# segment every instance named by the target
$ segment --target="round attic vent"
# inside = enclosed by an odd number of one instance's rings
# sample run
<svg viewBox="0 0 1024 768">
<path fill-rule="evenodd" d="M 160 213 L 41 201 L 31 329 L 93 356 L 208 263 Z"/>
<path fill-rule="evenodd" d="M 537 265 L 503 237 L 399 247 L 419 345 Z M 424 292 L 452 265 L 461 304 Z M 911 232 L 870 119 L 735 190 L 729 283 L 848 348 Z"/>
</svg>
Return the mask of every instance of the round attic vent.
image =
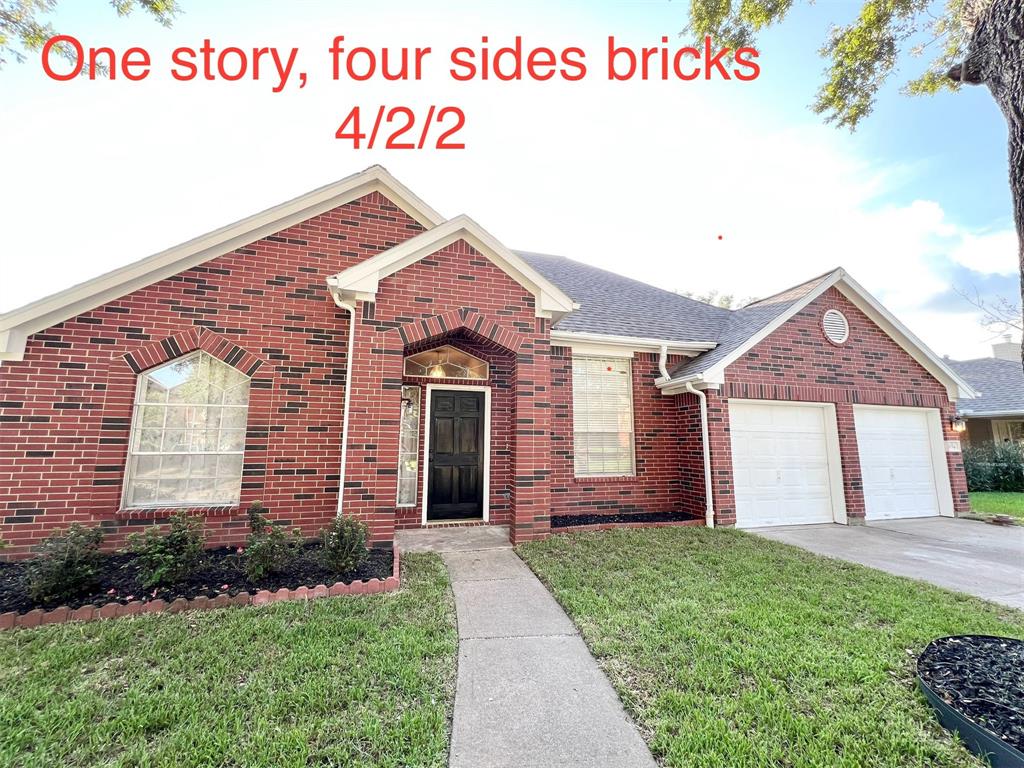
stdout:
<svg viewBox="0 0 1024 768">
<path fill-rule="evenodd" d="M 842 344 L 849 338 L 849 325 L 846 317 L 838 310 L 830 309 L 824 313 L 822 320 L 822 324 L 825 335 L 831 341 L 836 344 Z"/>
</svg>

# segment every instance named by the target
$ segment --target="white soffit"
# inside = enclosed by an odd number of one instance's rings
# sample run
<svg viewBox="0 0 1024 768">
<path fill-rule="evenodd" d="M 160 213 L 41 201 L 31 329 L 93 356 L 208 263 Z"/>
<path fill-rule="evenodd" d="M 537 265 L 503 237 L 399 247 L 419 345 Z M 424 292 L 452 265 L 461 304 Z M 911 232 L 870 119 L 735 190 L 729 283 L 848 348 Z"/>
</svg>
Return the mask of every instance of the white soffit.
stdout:
<svg viewBox="0 0 1024 768">
<path fill-rule="evenodd" d="M 692 357 L 716 347 L 717 342 L 683 342 L 663 339 L 553 330 L 551 334 L 552 346 L 570 348 L 575 355 L 619 357 L 632 357 L 635 352 L 652 353 L 660 353 L 663 348 L 667 348 L 667 354 L 671 355 Z"/>
<path fill-rule="evenodd" d="M 316 216 L 377 191 L 428 229 L 444 221 L 443 217 L 381 166 L 375 165 L 367 169 L 169 249 L 150 256 L 0 316 L 0 360 L 23 360 L 26 339 L 31 335 L 109 302 Z"/>
</svg>

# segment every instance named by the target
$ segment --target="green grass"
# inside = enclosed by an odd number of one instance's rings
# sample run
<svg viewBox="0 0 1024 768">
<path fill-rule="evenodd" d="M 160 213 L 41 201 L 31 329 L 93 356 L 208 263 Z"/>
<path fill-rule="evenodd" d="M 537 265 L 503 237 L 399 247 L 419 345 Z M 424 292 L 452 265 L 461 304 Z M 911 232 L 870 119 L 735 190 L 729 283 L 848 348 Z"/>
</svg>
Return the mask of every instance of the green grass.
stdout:
<svg viewBox="0 0 1024 768">
<path fill-rule="evenodd" d="M 517 548 L 568 612 L 644 733 L 656 757 L 668 766 L 850 766 L 982 766 L 941 728 L 915 686 L 915 657 L 931 639 L 942 635 L 978 632 L 1024 637 L 1024 614 L 920 583 L 808 553 L 798 549 L 731 529 L 669 528 L 558 536 Z"/>
<path fill-rule="evenodd" d="M 454 607 L 444 566 L 435 555 L 411 555 L 403 559 L 403 590 L 387 595 L 322 599 L 308 602 L 64 625 L 1 633 L 0 644 L 0 765 L 35 766 L 446 766 L 457 648 Z"/>
<path fill-rule="evenodd" d="M 1006 514 L 1017 518 L 1024 519 L 1024 493 L 998 492 L 971 492 L 969 496 L 973 511 L 982 514 Z"/>
</svg>

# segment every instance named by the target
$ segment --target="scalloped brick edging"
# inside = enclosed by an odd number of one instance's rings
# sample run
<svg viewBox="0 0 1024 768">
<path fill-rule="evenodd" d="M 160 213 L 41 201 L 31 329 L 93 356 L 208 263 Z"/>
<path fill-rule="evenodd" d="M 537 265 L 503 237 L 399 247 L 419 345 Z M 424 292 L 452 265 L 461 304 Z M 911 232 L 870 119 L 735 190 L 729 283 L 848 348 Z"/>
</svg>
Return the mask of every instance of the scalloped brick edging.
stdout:
<svg viewBox="0 0 1024 768">
<path fill-rule="evenodd" d="M 73 609 L 63 606 L 47 611 L 37 608 L 22 614 L 11 612 L 0 614 L 0 631 L 16 628 L 27 628 L 76 621 L 88 621 L 154 613 L 179 613 L 184 611 L 217 609 L 230 606 L 261 605 L 282 601 L 305 600 L 345 595 L 377 594 L 397 590 L 400 586 L 400 551 L 395 547 L 392 575 L 384 579 L 377 578 L 346 583 L 338 582 L 331 586 L 321 584 L 314 587 L 301 586 L 291 590 L 284 588 L 274 591 L 241 592 L 235 595 L 222 594 L 213 598 L 202 596 L 190 599 L 179 598 L 169 603 L 161 599 L 146 601 L 134 601 L 124 604 L 113 602 L 102 606 L 88 605 Z"/>
<path fill-rule="evenodd" d="M 609 523 L 598 523 L 583 525 L 551 528 L 551 534 L 561 534 L 611 530 L 625 528 L 687 527 L 705 526 L 705 521 L 700 519 L 693 520 L 652 522 L 631 522 Z"/>
</svg>

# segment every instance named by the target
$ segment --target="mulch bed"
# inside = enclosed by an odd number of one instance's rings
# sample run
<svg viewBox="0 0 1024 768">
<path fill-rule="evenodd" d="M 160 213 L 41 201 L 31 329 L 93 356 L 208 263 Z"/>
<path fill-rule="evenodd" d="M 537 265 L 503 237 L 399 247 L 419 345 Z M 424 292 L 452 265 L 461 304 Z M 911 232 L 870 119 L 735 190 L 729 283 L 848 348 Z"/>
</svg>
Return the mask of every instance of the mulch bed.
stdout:
<svg viewBox="0 0 1024 768">
<path fill-rule="evenodd" d="M 973 722 L 992 732 L 1017 750 L 1024 751 L 1024 640 L 985 636 L 962 636 L 943 638 L 933 641 L 918 658 L 918 673 L 924 682 L 947 703 Z"/>
<path fill-rule="evenodd" d="M 693 516 L 677 512 L 651 512 L 647 513 L 593 514 L 567 515 L 552 516 L 551 521 L 551 528 L 562 528 L 601 524 L 646 523 L 656 523 L 683 522 L 695 520 Z"/>
<path fill-rule="evenodd" d="M 0 614 L 7 612 L 23 613 L 35 608 L 54 608 L 64 604 L 73 609 L 87 605 L 101 606 L 113 602 L 124 604 L 140 600 L 164 600 L 169 603 L 179 598 L 213 597 L 264 590 L 293 589 L 303 586 L 314 587 L 321 584 L 348 583 L 361 580 L 384 579 L 392 575 L 393 549 L 371 549 L 367 560 L 355 571 L 340 574 L 326 567 L 318 559 L 319 543 L 313 543 L 306 546 L 283 572 L 269 576 L 257 582 L 251 581 L 246 575 L 236 548 L 225 547 L 207 550 L 205 562 L 189 580 L 173 587 L 147 591 L 139 583 L 137 567 L 134 554 L 113 554 L 108 557 L 100 576 L 99 586 L 91 593 L 74 600 L 43 604 L 36 603 L 28 596 L 24 561 L 0 563 Z"/>
</svg>

